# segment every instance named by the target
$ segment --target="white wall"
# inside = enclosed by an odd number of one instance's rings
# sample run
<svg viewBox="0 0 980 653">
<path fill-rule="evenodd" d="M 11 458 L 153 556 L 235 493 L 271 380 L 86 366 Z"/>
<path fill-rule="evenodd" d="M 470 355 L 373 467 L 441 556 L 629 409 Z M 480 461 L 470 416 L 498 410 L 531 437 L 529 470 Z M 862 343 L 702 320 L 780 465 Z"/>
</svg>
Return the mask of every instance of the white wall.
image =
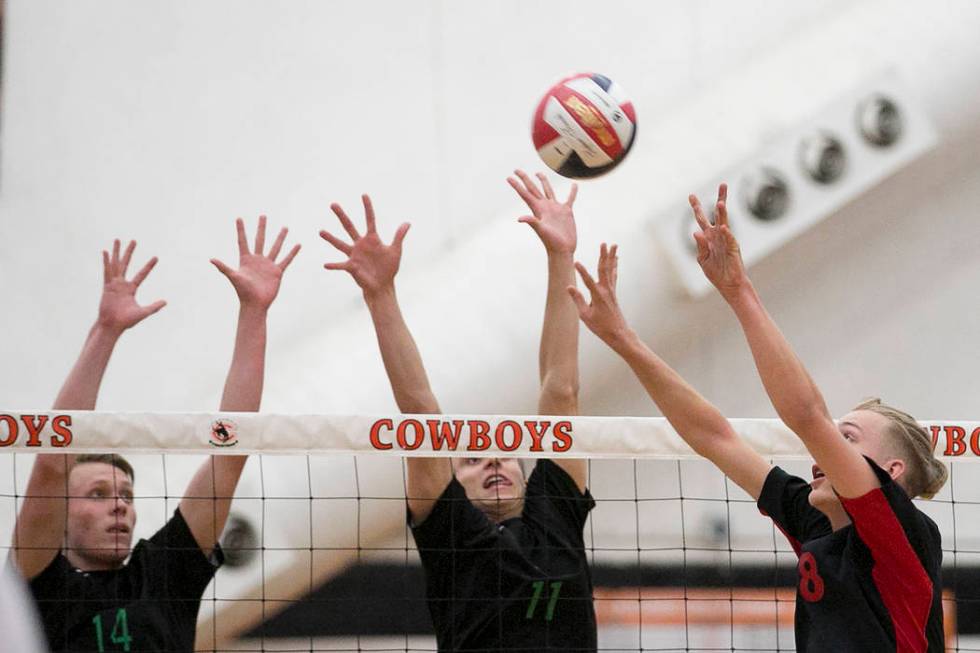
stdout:
<svg viewBox="0 0 980 653">
<path fill-rule="evenodd" d="M 651 209 L 634 190 L 648 161 L 669 162 L 681 153 L 657 150 L 657 116 L 683 112 L 683 100 L 705 92 L 722 76 L 787 41 L 811 22 L 833 14 L 840 2 L 789 9 L 768 1 L 728 8 L 705 2 L 652 5 L 630 2 L 606 4 L 599 22 L 590 3 L 364 2 L 253 3 L 219 2 L 12 2 L 8 10 L 2 181 L 4 295 L 17 314 L 8 321 L 2 356 L 17 373 L 0 380 L 4 405 L 44 406 L 54 394 L 94 315 L 98 292 L 99 250 L 116 237 L 139 239 L 138 260 L 155 253 L 162 261 L 140 294 L 148 300 L 163 296 L 171 303 L 163 313 L 125 337 L 105 382 L 102 407 L 137 410 L 206 409 L 215 406 L 231 345 L 235 299 L 207 258 L 234 256 L 232 219 L 267 212 L 275 225 L 286 224 L 306 247 L 287 278 L 273 316 L 267 406 L 269 410 L 385 410 L 374 388 L 384 382 L 354 285 L 341 274 L 328 274 L 318 267 L 335 254 L 315 236 L 320 227 L 334 225 L 326 207 L 333 199 L 354 206 L 359 192 L 371 191 L 387 228 L 406 218 L 414 222 L 404 266 L 405 276 L 490 222 L 505 234 L 496 249 L 463 254 L 508 269 L 512 244 L 537 251 L 526 228 L 510 222 L 523 211 L 502 178 L 515 166 L 539 167 L 528 139 L 528 117 L 539 92 L 566 71 L 594 68 L 615 76 L 637 97 L 642 135 L 628 167 L 582 192 L 583 254 L 591 252 L 609 224 L 634 223 Z M 519 321 L 511 369 L 533 396 L 535 325 Z M 445 325 L 425 323 L 406 306 L 419 340 L 430 357 L 446 339 Z M 352 381 L 366 375 L 373 400 L 333 401 Z M 454 319 L 453 330 L 461 341 L 497 338 L 479 331 L 479 320 Z M 320 379 L 315 391 L 292 397 L 297 368 Z M 525 293 L 527 309 L 539 314 L 541 279 L 532 277 Z M 481 281 L 486 288 L 529 282 L 488 272 Z M 661 197 L 679 193 L 666 183 L 653 185 Z M 331 336 L 331 326 L 347 320 L 354 325 Z M 460 296 L 436 288 L 450 307 Z M 502 392 L 509 379 L 492 383 L 493 394 Z M 445 373 L 432 365 L 437 390 Z"/>
<path fill-rule="evenodd" d="M 124 337 L 105 380 L 100 407 L 109 410 L 206 410 L 215 409 L 232 347 L 235 296 L 207 259 L 234 260 L 233 218 L 268 213 L 272 226 L 286 224 L 305 249 L 288 273 L 272 316 L 265 410 L 303 412 L 379 412 L 393 409 L 366 313 L 352 281 L 319 266 L 338 257 L 315 234 L 334 223 L 327 204 L 338 200 L 356 212 L 359 193 L 373 192 L 383 232 L 411 219 L 399 293 L 445 409 L 457 412 L 533 412 L 536 378 L 536 350 L 544 287 L 544 259 L 504 178 L 515 167 L 540 168 L 529 141 L 529 115 L 540 92 L 566 72 L 592 69 L 611 75 L 634 96 L 639 116 L 639 140 L 629 160 L 611 176 L 583 185 L 579 201 L 580 257 L 591 262 L 601 239 L 623 242 L 622 304 L 647 339 L 694 384 L 731 416 L 772 416 L 733 318 L 718 299 L 685 300 L 653 241 L 648 220 L 774 131 L 874 65 L 895 65 L 940 129 L 941 147 L 753 268 L 756 285 L 838 414 L 866 395 L 880 395 L 922 417 L 977 418 L 975 367 L 980 355 L 977 308 L 980 178 L 979 4 L 966 0 L 939 2 L 696 2 L 463 0 L 290 2 L 71 0 L 8 0 L 0 157 L 0 294 L 5 310 L 0 348 L 0 408 L 37 408 L 50 404 L 96 313 L 100 279 L 99 253 L 114 237 L 138 239 L 137 262 L 155 254 L 162 260 L 139 294 L 145 302 L 166 297 L 170 306 Z M 582 410 L 610 414 L 655 414 L 655 409 L 622 364 L 583 332 Z M 755 97 L 738 95 L 738 80 L 752 80 Z"/>
</svg>

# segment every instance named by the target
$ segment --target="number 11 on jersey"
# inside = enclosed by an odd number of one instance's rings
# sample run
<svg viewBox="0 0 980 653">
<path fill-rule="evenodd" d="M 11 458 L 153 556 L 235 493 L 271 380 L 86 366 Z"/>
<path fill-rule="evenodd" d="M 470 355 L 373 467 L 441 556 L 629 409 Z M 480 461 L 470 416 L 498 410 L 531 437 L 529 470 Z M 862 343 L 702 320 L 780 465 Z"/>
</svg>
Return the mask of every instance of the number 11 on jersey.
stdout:
<svg viewBox="0 0 980 653">
<path fill-rule="evenodd" d="M 550 592 L 549 599 L 545 615 L 545 621 L 550 622 L 553 618 L 557 600 L 559 596 L 562 584 L 562 581 L 555 581 L 550 584 Z M 527 620 L 532 619 L 544 588 L 546 581 L 540 580 L 533 582 L 532 586 L 534 590 L 526 615 Z"/>
</svg>

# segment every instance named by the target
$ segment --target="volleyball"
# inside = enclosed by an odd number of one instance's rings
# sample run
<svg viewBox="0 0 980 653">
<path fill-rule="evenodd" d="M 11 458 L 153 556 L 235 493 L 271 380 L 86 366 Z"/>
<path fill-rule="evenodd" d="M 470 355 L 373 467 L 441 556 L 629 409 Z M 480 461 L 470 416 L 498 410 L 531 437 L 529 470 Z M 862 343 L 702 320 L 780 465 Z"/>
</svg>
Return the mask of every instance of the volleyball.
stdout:
<svg viewBox="0 0 980 653">
<path fill-rule="evenodd" d="M 538 104 L 533 116 L 532 127 L 532 140 L 541 159 L 553 170 L 563 176 L 576 179 L 596 177 L 612 170 L 627 156 L 634 142 L 637 122 L 634 107 L 621 88 L 606 76 L 595 73 L 580 73 L 561 80 L 547 91 Z"/>
</svg>

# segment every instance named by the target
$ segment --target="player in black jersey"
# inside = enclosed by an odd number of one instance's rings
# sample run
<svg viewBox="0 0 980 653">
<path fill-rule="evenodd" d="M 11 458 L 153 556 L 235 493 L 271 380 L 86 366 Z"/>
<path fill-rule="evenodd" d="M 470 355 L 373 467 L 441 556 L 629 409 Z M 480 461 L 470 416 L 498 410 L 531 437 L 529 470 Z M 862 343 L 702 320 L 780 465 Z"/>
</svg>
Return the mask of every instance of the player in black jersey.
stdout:
<svg viewBox="0 0 980 653">
<path fill-rule="evenodd" d="M 584 552 L 583 527 L 594 502 L 587 489 L 585 460 L 540 461 L 526 482 L 518 459 L 496 457 L 461 459 L 408 458 L 408 513 L 426 577 L 428 602 L 440 651 L 595 651 L 597 646 L 590 571 Z M 573 211 L 575 186 L 565 203 L 558 201 L 547 179 L 539 174 L 540 186 L 521 170 L 507 180 L 533 212 L 519 220 L 532 227 L 545 246 L 548 262 L 548 288 L 539 358 L 541 387 L 538 406 L 540 414 L 575 415 L 578 409 L 578 321 L 575 309 L 564 290 L 575 282 L 573 256 L 577 240 Z M 368 231 L 362 236 L 338 205 L 331 206 L 352 241 L 351 245 L 323 230 L 320 235 L 349 258 L 326 268 L 347 270 L 361 288 L 375 326 L 382 357 L 399 409 L 407 413 L 439 414 L 417 347 L 402 317 L 395 294 L 394 281 L 408 224 L 400 225 L 390 246 L 378 238 L 370 198 L 363 196 Z"/>
<path fill-rule="evenodd" d="M 745 273 L 738 246 L 727 224 L 726 186 L 720 186 L 715 225 L 708 221 L 694 195 L 690 198 L 700 230 L 695 236 L 700 266 L 735 311 L 748 340 L 764 385 L 780 417 L 802 440 L 816 460 L 811 483 L 773 467 L 736 434 L 725 417 L 641 342 L 625 321 L 616 302 L 616 248 L 601 249 L 597 280 L 580 264 L 576 264 L 592 297 L 588 304 L 577 290 L 569 289 L 587 326 L 627 361 L 667 419 L 696 452 L 710 460 L 757 501 L 760 509 L 786 534 L 798 556 L 799 577 L 795 628 L 797 649 L 802 652 L 873 653 L 889 651 L 941 653 L 944 645 L 941 604 L 941 545 L 938 527 L 912 504 L 911 497 L 930 497 L 945 483 L 946 469 L 933 455 L 931 437 L 909 415 L 874 400 L 863 403 L 837 423 L 830 418 L 822 396 L 760 302 Z"/>
<path fill-rule="evenodd" d="M 247 458 L 243 456 L 212 456 L 197 470 L 172 518 L 156 534 L 130 548 L 136 515 L 133 499 L 133 468 L 118 455 L 43 455 L 37 457 L 15 528 L 11 557 L 22 575 L 29 580 L 51 650 L 78 652 L 193 651 L 199 599 L 223 559 L 217 541 L 225 523 L 234 491 Z M 230 280 L 239 297 L 240 308 L 234 352 L 221 403 L 221 411 L 258 411 L 264 374 L 267 312 L 278 291 L 282 275 L 300 247 L 296 245 L 279 263 L 275 262 L 287 233 L 283 228 L 268 254 L 264 256 L 265 216 L 259 222 L 254 251 L 248 249 L 243 221 L 237 221 L 240 262 L 237 271 L 217 260 L 211 261 Z M 97 321 L 91 329 L 80 356 L 57 397 L 54 409 L 93 410 L 99 387 L 113 349 L 121 334 L 164 306 L 164 301 L 141 307 L 135 300 L 136 290 L 157 262 L 154 257 L 129 281 L 124 277 L 136 244 L 132 241 L 121 256 L 118 239 L 111 254 L 104 252 L 104 285 Z"/>
</svg>

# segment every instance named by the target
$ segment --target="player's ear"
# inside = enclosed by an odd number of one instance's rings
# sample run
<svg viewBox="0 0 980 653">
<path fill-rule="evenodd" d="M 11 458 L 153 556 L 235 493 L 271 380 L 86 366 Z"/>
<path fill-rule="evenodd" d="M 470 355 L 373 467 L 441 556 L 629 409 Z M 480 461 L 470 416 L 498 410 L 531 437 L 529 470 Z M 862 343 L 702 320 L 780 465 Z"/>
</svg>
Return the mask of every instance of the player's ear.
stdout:
<svg viewBox="0 0 980 653">
<path fill-rule="evenodd" d="M 904 460 L 896 458 L 887 461 L 881 466 L 889 475 L 893 481 L 898 482 L 904 474 L 907 468 L 906 462 Z"/>
</svg>

